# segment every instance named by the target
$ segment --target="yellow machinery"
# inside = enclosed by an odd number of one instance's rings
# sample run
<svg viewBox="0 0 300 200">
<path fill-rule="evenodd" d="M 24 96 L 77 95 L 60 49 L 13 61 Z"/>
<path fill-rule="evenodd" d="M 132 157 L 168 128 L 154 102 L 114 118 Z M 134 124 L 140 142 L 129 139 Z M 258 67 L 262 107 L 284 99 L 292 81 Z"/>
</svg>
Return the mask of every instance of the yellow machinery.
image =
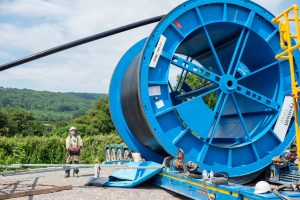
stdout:
<svg viewBox="0 0 300 200">
<path fill-rule="evenodd" d="M 294 103 L 294 114 L 296 134 L 297 154 L 299 158 L 300 154 L 300 145 L 299 116 L 298 103 L 300 88 L 296 80 L 295 73 L 295 67 L 294 63 L 293 52 L 300 47 L 300 37 L 299 16 L 299 12 L 298 5 L 294 4 L 291 7 L 284 11 L 275 18 L 274 17 L 273 22 L 279 24 L 280 38 L 280 46 L 284 51 L 276 56 L 276 59 L 284 59 L 289 61 L 290 67 L 291 79 L 292 95 Z M 295 27 L 294 35 L 292 32 L 292 27 Z M 300 170 L 300 162 L 298 162 L 298 170 Z"/>
</svg>

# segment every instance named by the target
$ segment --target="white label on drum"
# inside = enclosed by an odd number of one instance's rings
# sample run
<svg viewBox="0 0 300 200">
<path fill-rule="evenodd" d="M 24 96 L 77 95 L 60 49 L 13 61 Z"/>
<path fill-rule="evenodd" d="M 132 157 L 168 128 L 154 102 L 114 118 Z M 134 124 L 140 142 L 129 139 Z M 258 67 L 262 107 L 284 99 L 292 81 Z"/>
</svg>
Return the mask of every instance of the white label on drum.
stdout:
<svg viewBox="0 0 300 200">
<path fill-rule="evenodd" d="M 164 104 L 163 100 L 160 100 L 156 102 L 155 103 L 158 109 L 162 108 L 163 106 L 164 108 Z"/>
<path fill-rule="evenodd" d="M 154 68 L 156 67 L 158 61 L 161 54 L 166 41 L 166 37 L 162 35 L 161 35 L 156 47 L 153 54 L 151 61 L 149 65 L 149 67 Z"/>
<path fill-rule="evenodd" d="M 150 86 L 152 87 L 148 87 L 149 96 L 157 96 L 161 95 L 161 91 L 160 86 Z"/>
<path fill-rule="evenodd" d="M 286 96 L 283 103 L 282 108 L 276 123 L 274 129 L 275 134 L 277 135 L 279 139 L 283 142 L 285 137 L 290 123 L 293 116 L 294 108 L 293 102 L 293 98 L 290 96 Z"/>
</svg>

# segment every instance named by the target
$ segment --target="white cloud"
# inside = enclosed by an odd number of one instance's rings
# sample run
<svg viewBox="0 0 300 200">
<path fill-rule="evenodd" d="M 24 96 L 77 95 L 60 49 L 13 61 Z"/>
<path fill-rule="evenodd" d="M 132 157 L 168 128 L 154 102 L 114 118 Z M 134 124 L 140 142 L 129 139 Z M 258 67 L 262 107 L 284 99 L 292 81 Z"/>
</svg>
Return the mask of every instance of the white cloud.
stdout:
<svg viewBox="0 0 300 200">
<path fill-rule="evenodd" d="M 174 7 L 182 1 L 162 2 L 157 0 L 136 1 L 138 0 L 126 1 L 119 0 L 111 1 L 99 1 L 95 0 L 85 1 L 61 1 L 57 0 L 51 1 L 41 1 L 29 0 L 27 1 L 5 1 L 0 3 L 0 20 L 4 18 L 4 22 L 0 23 L 0 47 L 8 47 L 5 49 L 0 48 L 0 61 L 4 62 L 24 56 L 42 50 L 67 42 L 112 28 L 157 15 L 164 14 Z M 149 34 L 154 27 L 153 25 L 138 29 L 88 44 L 26 64 L 20 67 L 0 73 L 0 84 L 4 86 L 19 87 L 30 87 L 34 89 L 42 90 L 65 91 L 108 92 L 109 83 L 113 71 L 118 61 L 126 50 L 136 42 Z M 10 22 L 9 18 L 17 18 L 22 19 L 21 22 Z M 8 53 L 15 53 L 9 49 L 18 50 L 17 57 Z M 32 85 L 33 81 L 38 84 Z"/>
<path fill-rule="evenodd" d="M 290 6 L 294 3 L 299 3 L 299 0 L 293 0 L 289 1 L 285 0 L 252 0 L 255 2 L 268 10 L 275 15 L 279 14 L 281 12 Z"/>
<path fill-rule="evenodd" d="M 0 1 L 0 62 L 4 63 L 23 56 L 83 37 L 146 18 L 155 16 L 167 13 L 176 6 L 183 2 L 183 0 L 162 1 L 160 0 L 132 0 L 128 1 L 120 0 L 107 1 L 91 0 L 82 1 L 78 0 L 64 1 L 59 0 L 45 1 L 32 0 L 16 1 L 10 1 Z M 65 91 L 103 92 L 107 93 L 111 76 L 118 61 L 126 50 L 136 42 L 149 34 L 155 25 L 149 26 L 127 32 L 107 38 L 56 54 L 0 73 L 0 85 L 8 87 L 16 87 L 20 88 L 27 87 L 39 90 Z M 291 4 L 284 0 L 256 0 L 256 2 L 266 7 L 272 12 L 276 14 Z"/>
</svg>

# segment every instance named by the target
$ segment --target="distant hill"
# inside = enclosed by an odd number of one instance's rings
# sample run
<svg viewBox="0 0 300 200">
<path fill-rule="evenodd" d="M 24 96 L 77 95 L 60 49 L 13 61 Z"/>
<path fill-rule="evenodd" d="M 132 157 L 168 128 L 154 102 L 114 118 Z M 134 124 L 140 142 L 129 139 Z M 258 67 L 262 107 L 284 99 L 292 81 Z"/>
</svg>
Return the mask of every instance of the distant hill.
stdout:
<svg viewBox="0 0 300 200">
<path fill-rule="evenodd" d="M 86 93 L 76 93 L 72 92 L 64 93 L 59 92 L 39 91 L 32 90 L 28 89 L 24 89 L 6 88 L 0 87 L 0 108 L 19 107 L 27 110 L 33 113 L 35 117 L 40 119 L 44 121 L 53 122 L 53 121 L 70 120 L 85 114 L 91 107 L 95 104 L 96 100 L 102 97 L 107 96 L 106 94 Z"/>
<path fill-rule="evenodd" d="M 97 100 L 104 95 L 105 97 L 105 94 L 91 93 L 81 93 L 69 92 L 65 94 L 69 94 L 84 98 L 84 99 Z"/>
</svg>

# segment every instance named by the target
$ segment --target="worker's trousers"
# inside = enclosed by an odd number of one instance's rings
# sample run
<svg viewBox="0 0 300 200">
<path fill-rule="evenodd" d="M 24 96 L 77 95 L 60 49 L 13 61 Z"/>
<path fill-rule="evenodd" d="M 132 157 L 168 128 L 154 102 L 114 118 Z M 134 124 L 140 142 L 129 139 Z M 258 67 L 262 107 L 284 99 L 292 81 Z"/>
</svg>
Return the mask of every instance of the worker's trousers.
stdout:
<svg viewBox="0 0 300 200">
<path fill-rule="evenodd" d="M 71 160 L 68 162 L 66 163 L 68 164 L 79 164 L 79 161 L 75 161 Z M 73 172 L 74 174 L 78 174 L 79 173 L 79 169 L 77 168 L 73 168 Z M 70 174 L 70 170 L 72 170 L 68 167 L 65 171 L 66 174 Z"/>
</svg>

